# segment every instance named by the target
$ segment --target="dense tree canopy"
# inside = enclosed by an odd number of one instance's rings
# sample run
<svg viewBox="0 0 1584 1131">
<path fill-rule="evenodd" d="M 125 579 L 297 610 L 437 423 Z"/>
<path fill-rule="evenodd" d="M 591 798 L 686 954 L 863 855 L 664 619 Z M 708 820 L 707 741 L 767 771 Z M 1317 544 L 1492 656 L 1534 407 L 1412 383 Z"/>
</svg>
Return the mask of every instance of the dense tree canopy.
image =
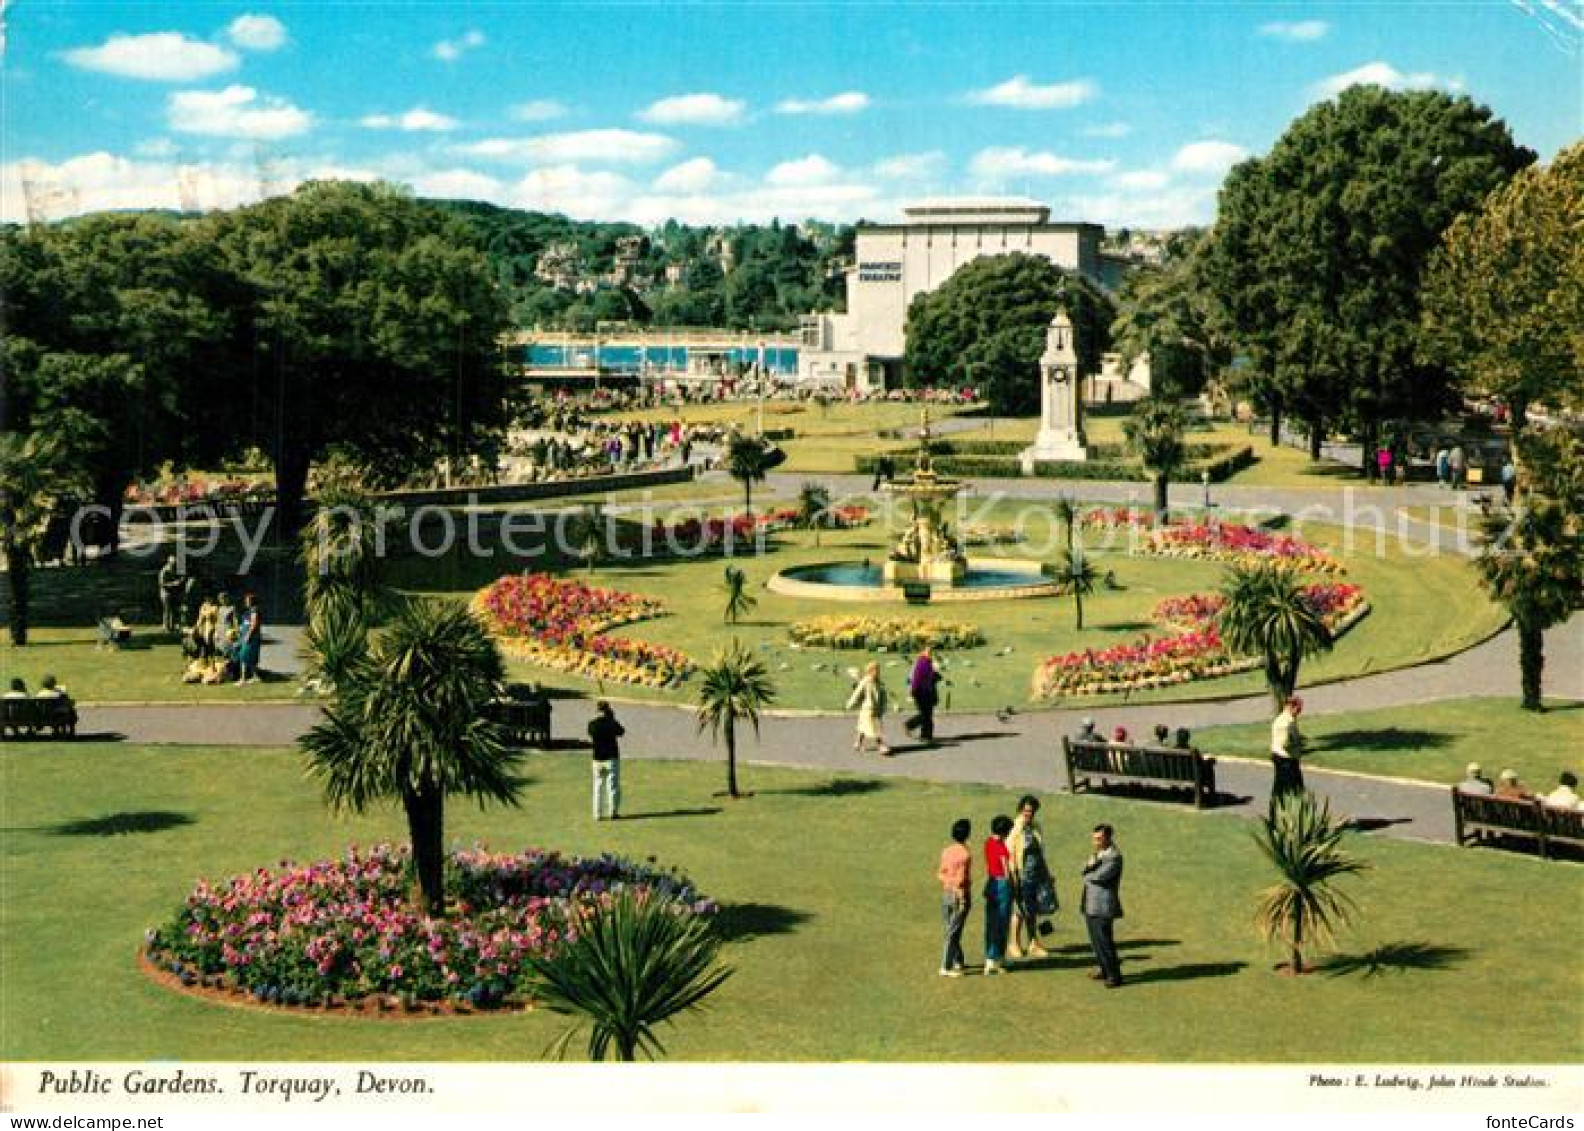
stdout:
<svg viewBox="0 0 1584 1131">
<path fill-rule="evenodd" d="M 1584 192 L 1584 143 L 1578 143 L 1558 156 L 1549 168 L 1529 167 L 1491 195 L 1479 211 L 1459 217 L 1447 231 L 1426 276 L 1423 317 L 1427 353 L 1457 373 L 1469 391 L 1502 397 L 1512 409 L 1515 424 L 1522 427 L 1529 404 L 1544 401 L 1555 407 L 1575 407 L 1584 401 Z"/>
<path fill-rule="evenodd" d="M 1205 274 L 1239 339 L 1268 381 L 1262 390 L 1273 407 L 1293 412 L 1317 434 L 1332 420 L 1358 428 L 1369 442 L 1383 421 L 1436 415 L 1450 402 L 1451 384 L 1443 367 L 1426 361 L 1420 347 L 1420 277 L 1442 234 L 1458 215 L 1477 209 L 1486 196 L 1535 158 L 1513 142 L 1506 125 L 1468 99 L 1431 91 L 1393 92 L 1367 85 L 1348 89 L 1335 100 L 1319 104 L 1292 124 L 1267 156 L 1234 167 L 1220 193 L 1217 225 L 1206 257 Z"/>
<path fill-rule="evenodd" d="M 1230 350 L 1218 322 L 1219 313 L 1200 277 L 1200 260 L 1208 239 L 1202 230 L 1190 229 L 1172 234 L 1160 265 L 1141 265 L 1127 275 L 1117 295 L 1118 312 L 1110 331 L 1114 349 L 1119 353 L 1121 370 L 1126 373 L 1138 357 L 1149 356 L 1152 392 L 1166 397 L 1196 395 L 1213 373 L 1230 362 Z"/>
<path fill-rule="evenodd" d="M 954 386 L 971 385 L 980 389 L 997 412 L 1016 414 L 1038 411 L 1040 398 L 1038 363 L 1044 348 L 1046 331 L 1058 306 L 1065 306 L 1073 322 L 1081 376 L 1099 372 L 1101 354 L 1108 349 L 1113 310 L 1111 300 L 1085 279 L 1064 271 L 1045 258 L 1017 254 L 979 258 L 962 267 L 937 289 L 914 298 L 907 315 L 905 365 L 912 385 Z"/>
</svg>

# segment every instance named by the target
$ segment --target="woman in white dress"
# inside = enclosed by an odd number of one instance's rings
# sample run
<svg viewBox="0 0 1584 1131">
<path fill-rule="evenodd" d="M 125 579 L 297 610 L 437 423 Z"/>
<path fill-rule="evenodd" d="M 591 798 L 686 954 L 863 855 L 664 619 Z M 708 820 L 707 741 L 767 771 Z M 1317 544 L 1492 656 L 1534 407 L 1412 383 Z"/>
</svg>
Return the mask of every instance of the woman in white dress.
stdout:
<svg viewBox="0 0 1584 1131">
<path fill-rule="evenodd" d="M 875 742 L 879 754 L 889 756 L 892 752 L 883 735 L 883 720 L 887 707 L 888 694 L 880 678 L 880 669 L 878 661 L 871 661 L 865 668 L 846 705 L 848 709 L 857 709 L 854 750 L 862 753 L 868 740 Z"/>
</svg>

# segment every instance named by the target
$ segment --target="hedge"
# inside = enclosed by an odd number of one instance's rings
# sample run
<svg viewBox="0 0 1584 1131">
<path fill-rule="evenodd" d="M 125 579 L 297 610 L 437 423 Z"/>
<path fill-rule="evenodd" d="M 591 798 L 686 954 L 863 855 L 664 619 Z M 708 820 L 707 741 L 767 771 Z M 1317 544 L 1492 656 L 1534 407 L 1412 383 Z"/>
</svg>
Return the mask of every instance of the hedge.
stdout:
<svg viewBox="0 0 1584 1131">
<path fill-rule="evenodd" d="M 1083 462 L 1071 461 L 1042 462 L 1035 465 L 1035 478 L 1141 481 L 1150 478 L 1137 461 L 1112 458 L 1095 458 Z M 938 474 L 971 478 L 1023 478 L 1020 461 L 1013 455 L 943 454 L 933 458 L 933 468 Z M 1219 483 L 1257 461 L 1252 446 L 1235 449 L 1223 445 L 1198 445 L 1222 454 L 1205 462 L 1191 462 L 1174 481 L 1187 483 L 1199 481 L 1203 473 L 1208 472 L 1211 482 Z M 855 471 L 864 474 L 875 474 L 880 456 L 855 457 Z M 1101 448 L 1117 449 L 1118 445 L 1102 445 Z M 899 474 L 906 475 L 906 469 L 898 467 Z M 1017 452 L 1027 445 L 1014 445 Z"/>
</svg>

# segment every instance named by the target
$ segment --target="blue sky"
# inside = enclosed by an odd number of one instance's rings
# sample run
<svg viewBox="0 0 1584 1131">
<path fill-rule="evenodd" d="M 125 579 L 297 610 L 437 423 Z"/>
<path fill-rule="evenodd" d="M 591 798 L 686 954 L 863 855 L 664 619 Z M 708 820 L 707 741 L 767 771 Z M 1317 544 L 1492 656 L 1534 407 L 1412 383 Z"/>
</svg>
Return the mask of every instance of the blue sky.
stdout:
<svg viewBox="0 0 1584 1131">
<path fill-rule="evenodd" d="M 1490 107 L 1545 161 L 1584 132 L 1584 4 L 1577 0 L 1392 1 L 1321 4 L 1145 2 L 1003 4 L 875 3 L 592 4 L 408 2 L 160 3 L 12 0 L 4 5 L 5 41 L 0 83 L 0 217 L 50 216 L 117 207 L 231 207 L 315 176 L 383 177 L 421 192 L 636 222 L 894 218 L 901 204 L 924 196 L 1018 194 L 1050 203 L 1057 218 L 1146 227 L 1212 221 L 1215 190 L 1231 162 L 1265 152 L 1295 116 L 1354 80 L 1461 92 Z"/>
</svg>

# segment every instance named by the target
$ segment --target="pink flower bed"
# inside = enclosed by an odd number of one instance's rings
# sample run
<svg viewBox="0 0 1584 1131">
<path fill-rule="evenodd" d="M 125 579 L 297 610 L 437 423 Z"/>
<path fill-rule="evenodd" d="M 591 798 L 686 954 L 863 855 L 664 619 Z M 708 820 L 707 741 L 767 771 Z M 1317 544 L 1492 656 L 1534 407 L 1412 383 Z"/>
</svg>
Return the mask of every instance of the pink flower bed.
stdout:
<svg viewBox="0 0 1584 1131">
<path fill-rule="evenodd" d="M 779 508 L 753 514 L 737 514 L 730 517 L 690 518 L 675 523 L 655 522 L 650 530 L 649 545 L 658 550 L 674 550 L 693 553 L 717 550 L 727 545 L 750 546 L 759 534 L 795 528 L 798 523 L 798 511 L 792 508 Z M 830 526 L 835 529 L 851 529 L 868 523 L 870 515 L 867 508 L 859 506 L 831 507 Z"/>
<path fill-rule="evenodd" d="M 390 994 L 421 1002 L 454 1001 L 485 1008 L 520 999 L 526 991 L 527 958 L 550 955 L 575 936 L 581 918 L 621 889 L 635 888 L 672 903 L 679 914 L 712 915 L 717 909 L 683 877 L 657 871 L 614 856 L 580 859 L 537 850 L 502 856 L 480 849 L 453 853 L 447 867 L 448 917 L 435 920 L 412 909 L 409 850 L 381 844 L 362 854 L 354 845 L 344 859 L 263 869 L 218 883 L 200 882 L 172 921 L 147 933 L 148 959 L 190 985 L 213 985 L 244 991 L 270 1004 L 319 1005 L 334 995 L 350 1001 L 372 994 Z"/>
<path fill-rule="evenodd" d="M 474 608 L 508 653 L 531 663 L 601 681 L 663 686 L 684 678 L 694 666 L 684 653 L 658 644 L 604 635 L 611 628 L 664 614 L 664 606 L 658 600 L 620 591 L 598 588 L 544 574 L 525 573 L 501 578 L 475 596 Z"/>
<path fill-rule="evenodd" d="M 1160 637 L 1142 636 L 1135 642 L 1101 650 L 1087 649 L 1048 658 L 1036 669 L 1033 679 L 1034 698 L 1137 690 L 1232 674 L 1258 666 L 1257 659 L 1230 655 L 1214 622 L 1225 601 L 1219 594 L 1194 594 L 1161 600 L 1152 612 L 1152 620 L 1174 631 L 1172 635 Z M 1368 610 L 1361 587 L 1346 583 L 1317 583 L 1304 587 L 1303 598 L 1322 616 L 1334 634 L 1341 635 Z"/>
<path fill-rule="evenodd" d="M 1083 525 L 1116 529 L 1135 529 L 1145 533 L 1134 550 L 1141 554 L 1233 562 L 1261 559 L 1275 559 L 1290 563 L 1306 571 L 1333 574 L 1346 572 L 1341 563 L 1325 552 L 1296 537 L 1242 524 L 1211 521 L 1172 521 L 1163 526 L 1157 524 L 1152 513 L 1126 508 L 1103 508 L 1084 513 Z"/>
</svg>

